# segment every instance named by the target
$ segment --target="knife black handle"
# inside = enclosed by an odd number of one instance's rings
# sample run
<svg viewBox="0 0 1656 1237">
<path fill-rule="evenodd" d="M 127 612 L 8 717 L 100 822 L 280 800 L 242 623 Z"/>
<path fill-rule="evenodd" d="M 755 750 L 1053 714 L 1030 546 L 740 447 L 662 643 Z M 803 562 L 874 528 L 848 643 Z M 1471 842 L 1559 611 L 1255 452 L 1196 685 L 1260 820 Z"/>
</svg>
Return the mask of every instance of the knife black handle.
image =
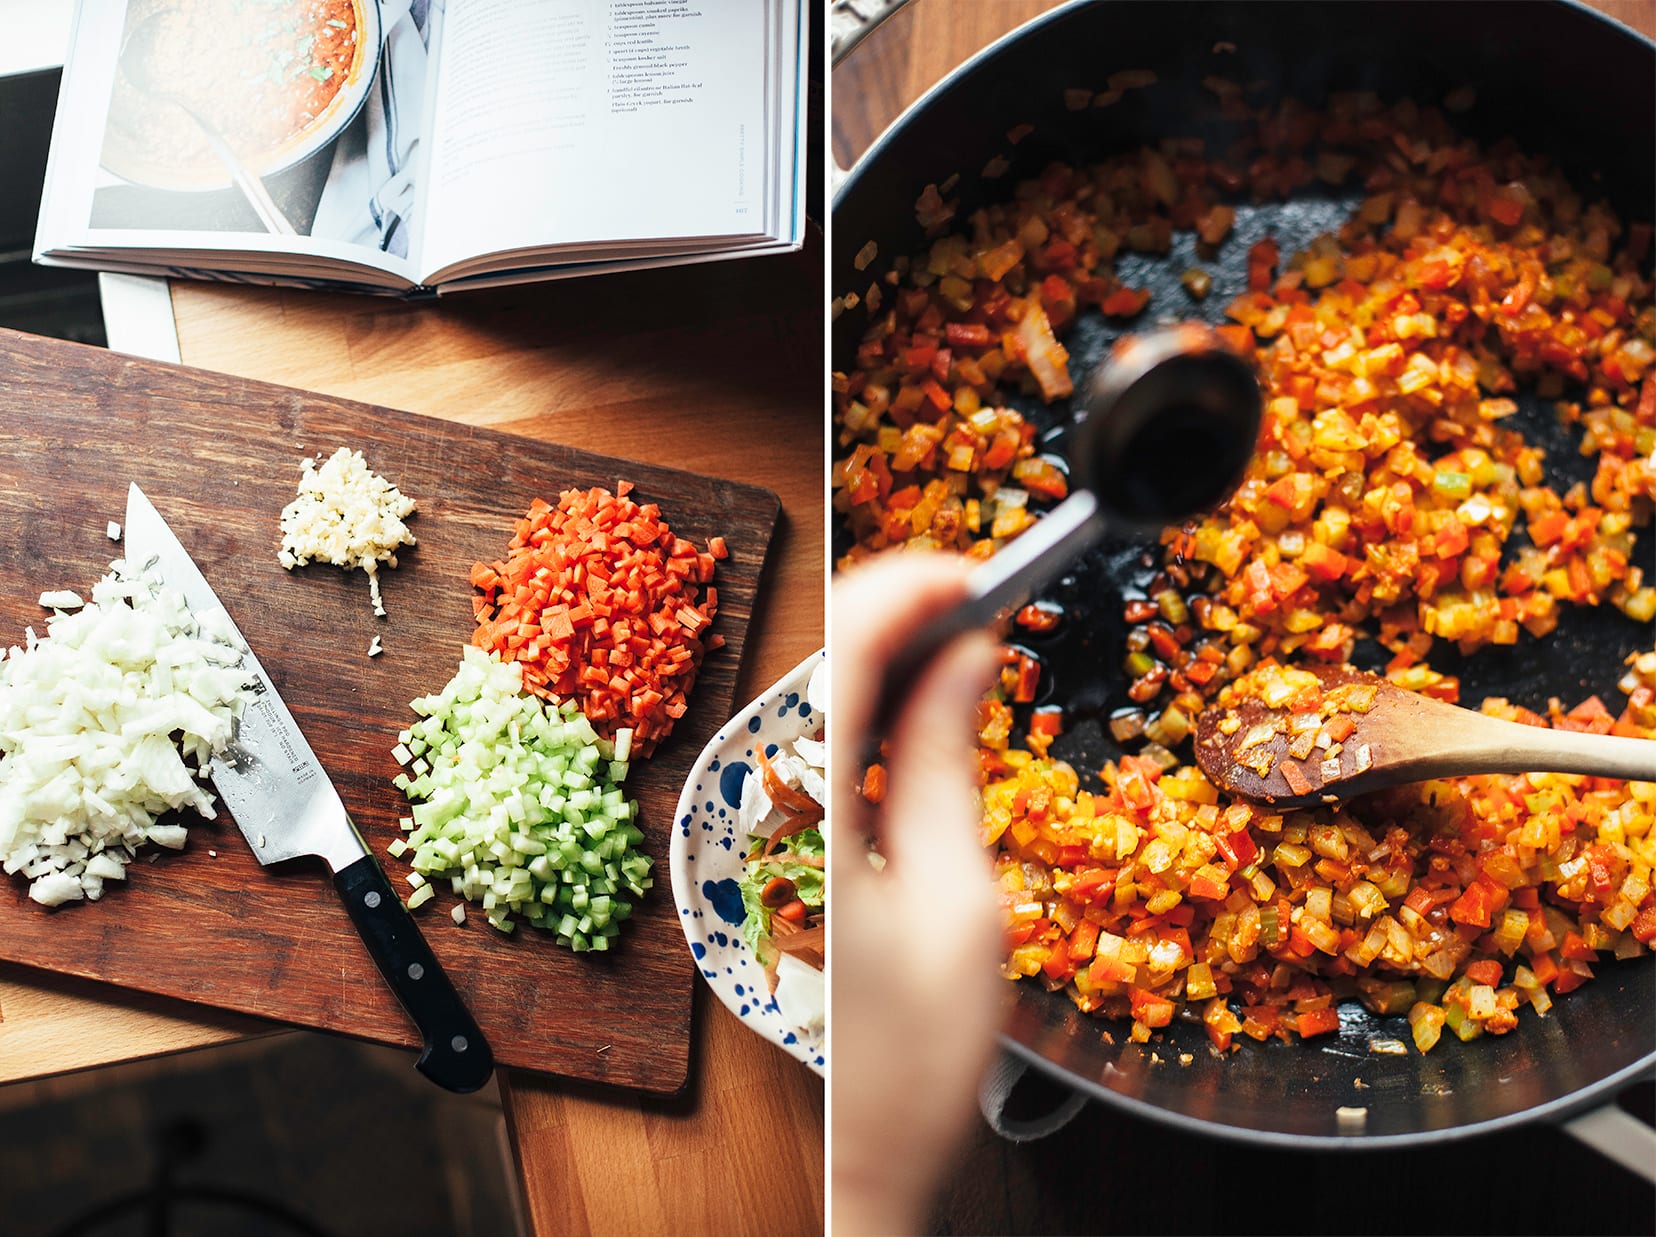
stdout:
<svg viewBox="0 0 1656 1237">
<path fill-rule="evenodd" d="M 493 1070 L 492 1050 L 383 871 L 369 854 L 334 874 L 334 883 L 357 930 L 382 975 L 420 1031 L 424 1045 L 416 1067 L 438 1085 L 457 1093 L 474 1092 L 487 1082 Z"/>
</svg>

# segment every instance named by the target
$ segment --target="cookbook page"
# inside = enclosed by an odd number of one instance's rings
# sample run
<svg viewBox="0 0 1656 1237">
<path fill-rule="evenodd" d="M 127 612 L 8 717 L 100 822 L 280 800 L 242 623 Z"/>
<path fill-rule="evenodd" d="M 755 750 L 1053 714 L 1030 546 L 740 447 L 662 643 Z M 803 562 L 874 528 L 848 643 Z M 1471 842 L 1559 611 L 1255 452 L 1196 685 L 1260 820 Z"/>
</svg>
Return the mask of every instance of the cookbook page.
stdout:
<svg viewBox="0 0 1656 1237">
<path fill-rule="evenodd" d="M 429 53 L 437 14 L 427 0 L 81 0 L 65 72 L 37 241 L 42 256 L 116 250 L 177 254 L 245 250 L 248 269 L 260 269 L 271 255 L 288 254 L 375 268 L 412 284 L 415 265 L 409 258 L 420 156 L 420 126 L 433 58 Z"/>
<path fill-rule="evenodd" d="M 767 233 L 795 245 L 802 236 L 805 209 L 808 106 L 806 96 L 809 74 L 804 60 L 809 53 L 809 35 L 802 18 L 802 5 L 783 4 L 774 16 L 772 70 L 775 81 L 770 97 L 775 119 L 769 124 L 773 143 L 773 165 L 778 171 L 771 179 L 773 186 L 772 219 Z"/>
<path fill-rule="evenodd" d="M 446 268 L 485 253 L 623 245 L 630 241 L 755 237 L 765 235 L 771 144 L 766 132 L 768 32 L 774 33 L 776 0 L 476 0 L 448 11 L 440 56 L 426 201 L 418 246 L 429 283 Z"/>
</svg>

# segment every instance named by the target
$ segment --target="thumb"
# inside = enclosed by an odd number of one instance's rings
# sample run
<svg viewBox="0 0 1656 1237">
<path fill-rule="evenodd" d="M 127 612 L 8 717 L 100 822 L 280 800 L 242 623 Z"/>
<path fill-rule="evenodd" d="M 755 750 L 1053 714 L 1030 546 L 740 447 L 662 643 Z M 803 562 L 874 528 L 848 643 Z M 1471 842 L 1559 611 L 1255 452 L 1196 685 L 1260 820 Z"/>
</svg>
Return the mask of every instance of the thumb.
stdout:
<svg viewBox="0 0 1656 1237">
<path fill-rule="evenodd" d="M 898 874 L 926 871 L 952 889 L 956 880 L 984 884 L 987 865 L 977 834 L 981 814 L 975 721 L 977 705 L 992 681 L 996 664 L 996 644 L 986 633 L 972 632 L 955 640 L 929 665 L 898 717 L 892 736 L 886 809 L 881 815 L 886 824 L 879 847 Z"/>
</svg>

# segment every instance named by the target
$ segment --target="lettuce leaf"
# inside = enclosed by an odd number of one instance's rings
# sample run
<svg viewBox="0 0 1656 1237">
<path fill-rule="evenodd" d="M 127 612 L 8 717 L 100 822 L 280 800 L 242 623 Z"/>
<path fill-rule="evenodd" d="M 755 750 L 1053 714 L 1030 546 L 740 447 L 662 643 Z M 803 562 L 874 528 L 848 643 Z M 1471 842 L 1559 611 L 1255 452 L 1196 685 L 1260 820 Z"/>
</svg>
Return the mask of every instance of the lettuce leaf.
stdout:
<svg viewBox="0 0 1656 1237">
<path fill-rule="evenodd" d="M 825 842 L 819 829 L 809 828 L 787 837 L 771 856 L 760 857 L 765 839 L 756 838 L 750 852 L 744 875 L 739 885 L 745 912 L 743 935 L 761 963 L 766 965 L 771 960 L 765 947 L 769 936 L 772 911 L 760 904 L 760 895 L 766 884 L 776 877 L 785 877 L 794 883 L 799 898 L 810 908 L 817 909 L 823 905 L 825 894 L 825 872 L 823 868 L 796 861 L 796 856 L 819 859 L 825 856 Z"/>
</svg>

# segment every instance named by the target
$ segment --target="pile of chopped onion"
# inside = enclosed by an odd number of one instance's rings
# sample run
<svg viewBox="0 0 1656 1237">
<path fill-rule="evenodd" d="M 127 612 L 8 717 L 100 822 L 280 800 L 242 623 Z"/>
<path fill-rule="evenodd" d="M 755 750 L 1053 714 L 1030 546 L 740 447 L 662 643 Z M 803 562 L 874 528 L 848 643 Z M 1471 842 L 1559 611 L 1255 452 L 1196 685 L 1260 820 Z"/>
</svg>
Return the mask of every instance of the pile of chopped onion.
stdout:
<svg viewBox="0 0 1656 1237">
<path fill-rule="evenodd" d="M 521 665 L 468 645 L 456 674 L 440 693 L 416 699 L 411 706 L 423 719 L 401 733 L 394 755 L 409 770 L 393 780 L 415 805 L 403 824 L 410 837 L 392 843 L 393 856 L 412 855 L 410 910 L 434 897 L 430 880 L 447 879 L 455 893 L 481 905 L 490 924 L 503 932 L 514 929 L 513 913 L 554 933 L 559 942 L 576 951 L 607 950 L 637 899 L 651 886 L 651 858 L 637 849 L 644 837 L 635 824 L 636 806 L 618 787 L 627 774 L 632 734 L 621 729 L 613 742 L 600 738 L 573 702 L 546 701 L 524 690 Z"/>
<path fill-rule="evenodd" d="M 30 879 L 29 897 L 47 906 L 100 897 L 106 881 L 124 879 L 126 867 L 144 842 L 180 850 L 187 839 L 184 825 L 157 823 L 162 813 L 189 808 L 210 819 L 216 801 L 200 781 L 211 758 L 225 749 L 245 699 L 246 676 L 239 667 L 242 645 L 221 609 L 194 619 L 180 594 L 117 561 L 110 574 L 93 587 L 90 605 L 68 590 L 42 594 L 42 604 L 56 609 L 43 640 L 28 628 L 25 645 L 0 654 L 0 859 L 7 873 Z"/>
</svg>

